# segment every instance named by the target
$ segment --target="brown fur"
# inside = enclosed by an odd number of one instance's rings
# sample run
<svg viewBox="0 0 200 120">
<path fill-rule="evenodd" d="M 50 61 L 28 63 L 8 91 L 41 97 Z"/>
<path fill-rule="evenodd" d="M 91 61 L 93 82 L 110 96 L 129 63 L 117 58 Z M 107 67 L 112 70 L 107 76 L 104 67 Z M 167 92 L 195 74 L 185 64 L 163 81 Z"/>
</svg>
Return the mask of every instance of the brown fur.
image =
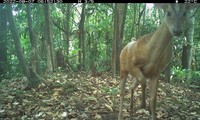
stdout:
<svg viewBox="0 0 200 120">
<path fill-rule="evenodd" d="M 133 99 L 133 92 L 136 87 L 141 83 L 142 91 L 142 98 L 141 107 L 145 108 L 146 104 L 145 99 L 146 79 L 150 79 L 150 101 L 151 119 L 154 120 L 156 119 L 156 101 L 158 82 L 161 73 L 170 61 L 172 53 L 172 36 L 180 36 L 183 30 L 184 19 L 186 21 L 186 11 L 192 8 L 185 4 L 176 5 L 174 4 L 156 4 L 157 8 L 162 8 L 165 12 L 165 17 L 163 22 L 157 30 L 153 33 L 145 35 L 137 40 L 138 41 L 133 41 L 127 44 L 122 50 L 120 56 L 120 71 L 121 87 L 120 106 L 119 111 L 118 120 L 123 120 L 122 113 L 124 96 L 125 92 L 125 85 L 128 74 L 130 74 L 136 78 L 132 85 L 131 89 L 131 113 L 132 115 Z"/>
</svg>

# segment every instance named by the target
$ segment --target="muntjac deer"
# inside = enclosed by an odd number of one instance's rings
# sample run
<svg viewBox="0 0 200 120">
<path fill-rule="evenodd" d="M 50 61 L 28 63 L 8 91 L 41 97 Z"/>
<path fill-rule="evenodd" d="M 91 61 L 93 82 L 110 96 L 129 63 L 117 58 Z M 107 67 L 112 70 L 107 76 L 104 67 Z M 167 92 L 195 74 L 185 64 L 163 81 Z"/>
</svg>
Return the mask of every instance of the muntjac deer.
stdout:
<svg viewBox="0 0 200 120">
<path fill-rule="evenodd" d="M 125 85 L 127 78 L 128 74 L 130 74 L 136 78 L 131 87 L 131 95 L 133 97 L 133 92 L 136 87 L 140 84 L 142 89 L 142 93 L 141 108 L 145 108 L 146 104 L 145 99 L 146 79 L 149 79 L 150 89 L 150 104 L 151 120 L 156 120 L 156 101 L 158 82 L 160 74 L 170 61 L 172 52 L 170 49 L 172 42 L 172 36 L 179 36 L 182 34 L 184 23 L 186 19 L 187 15 L 187 11 L 193 9 L 198 5 L 184 4 L 154 4 L 155 8 L 163 9 L 165 13 L 165 16 L 163 21 L 159 28 L 153 33 L 145 35 L 137 40 L 138 41 L 133 41 L 127 44 L 122 50 L 120 56 L 120 75 L 121 83 L 120 104 L 119 111 L 118 120 L 123 120 L 123 114 L 122 116 L 123 107 L 123 103 L 125 92 Z M 131 113 L 132 115 L 132 107 L 133 105 L 131 96 Z"/>
</svg>

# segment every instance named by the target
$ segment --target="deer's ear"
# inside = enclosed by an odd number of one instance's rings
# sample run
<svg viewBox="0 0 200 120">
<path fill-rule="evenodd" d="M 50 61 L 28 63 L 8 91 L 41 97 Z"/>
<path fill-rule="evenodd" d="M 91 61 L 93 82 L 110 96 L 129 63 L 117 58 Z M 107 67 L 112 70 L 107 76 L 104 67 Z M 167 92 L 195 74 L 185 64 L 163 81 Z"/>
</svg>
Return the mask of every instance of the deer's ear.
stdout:
<svg viewBox="0 0 200 120">
<path fill-rule="evenodd" d="M 190 10 L 200 7 L 200 4 L 199 3 L 193 4 L 195 3 L 191 4 L 187 4 L 186 7 L 187 10 Z"/>
<path fill-rule="evenodd" d="M 168 6 L 168 4 L 164 3 L 154 3 L 155 8 L 160 9 L 166 10 Z"/>
</svg>

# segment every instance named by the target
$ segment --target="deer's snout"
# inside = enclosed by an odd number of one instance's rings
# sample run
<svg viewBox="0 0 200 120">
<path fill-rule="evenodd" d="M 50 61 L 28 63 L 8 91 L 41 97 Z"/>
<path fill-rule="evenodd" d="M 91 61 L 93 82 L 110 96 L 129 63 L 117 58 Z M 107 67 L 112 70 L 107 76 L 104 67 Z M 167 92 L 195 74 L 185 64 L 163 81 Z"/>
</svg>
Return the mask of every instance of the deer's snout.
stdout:
<svg viewBox="0 0 200 120">
<path fill-rule="evenodd" d="M 173 35 L 176 36 L 180 36 L 182 34 L 182 30 L 180 29 L 173 29 Z"/>
</svg>

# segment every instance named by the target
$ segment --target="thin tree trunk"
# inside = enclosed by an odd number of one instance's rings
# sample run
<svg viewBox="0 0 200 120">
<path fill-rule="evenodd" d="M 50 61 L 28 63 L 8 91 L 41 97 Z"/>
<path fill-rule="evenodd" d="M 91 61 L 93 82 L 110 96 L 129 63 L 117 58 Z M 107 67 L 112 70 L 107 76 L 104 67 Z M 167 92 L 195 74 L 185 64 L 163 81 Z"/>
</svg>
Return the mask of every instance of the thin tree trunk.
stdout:
<svg viewBox="0 0 200 120">
<path fill-rule="evenodd" d="M 137 8 L 137 4 L 136 3 L 132 4 L 134 5 L 134 17 L 132 25 L 132 29 L 131 32 L 132 30 L 131 35 L 129 41 L 132 37 L 136 37 L 135 30 L 136 22 L 136 18 Z"/>
<path fill-rule="evenodd" d="M 7 13 L 5 9 L 5 4 L 0 4 L 0 53 L 1 51 L 0 60 L 0 80 L 2 80 L 5 76 L 8 66 L 5 65 L 9 65 L 7 63 L 7 42 L 6 38 L 7 32 Z"/>
<path fill-rule="evenodd" d="M 141 18 L 146 8 L 145 5 L 142 10 L 139 14 L 138 19 L 138 24 L 137 22 L 138 26 L 138 31 L 136 32 L 138 32 L 136 36 L 136 38 L 141 35 L 139 35 L 141 29 L 140 26 L 140 24 Z M 139 12 L 140 10 L 141 4 L 139 4 Z"/>
<path fill-rule="evenodd" d="M 185 30 L 185 35 L 186 41 L 184 45 L 183 43 L 182 59 L 182 63 L 183 69 L 186 69 L 191 70 L 192 56 L 193 39 L 194 29 L 194 22 L 195 20 L 194 15 L 193 17 L 189 17 L 187 19 L 186 26 L 187 26 Z M 189 83 L 190 76 L 191 78 L 191 73 L 189 73 L 186 75 L 186 79 Z M 192 13 L 192 11 L 187 12 L 189 13 L 189 16 L 192 16 L 193 11 Z M 188 72 L 190 72 L 189 70 Z"/>
<path fill-rule="evenodd" d="M 137 24 L 137 28 L 135 27 L 137 29 L 136 33 L 136 37 L 137 39 L 139 35 L 139 31 L 140 27 L 139 29 L 140 25 L 140 16 L 139 15 L 141 14 L 138 14 Z M 138 13 L 142 13 L 140 12 L 141 4 L 138 4 L 138 11 L 137 9 Z"/>
<path fill-rule="evenodd" d="M 171 76 L 171 62 L 166 66 L 166 67 L 164 71 L 165 76 L 164 81 L 169 83 L 171 79 L 170 80 Z M 170 54 L 169 53 L 167 59 L 172 59 L 171 58 L 171 57 L 173 53 L 173 49 L 172 46 L 173 48 L 172 43 L 170 43 L 167 49 L 169 49 L 167 50 L 172 52 L 169 52 Z M 170 61 L 172 60 L 168 60 Z"/>
<path fill-rule="evenodd" d="M 70 36 L 69 32 L 70 30 L 70 16 L 71 8 L 71 4 L 69 3 L 67 4 L 66 17 L 66 54 L 69 55 L 69 44 L 70 38 L 69 40 Z"/>
<path fill-rule="evenodd" d="M 85 39 L 84 41 L 85 38 L 84 33 L 84 29 L 85 15 L 85 11 L 84 13 L 86 4 L 83 4 L 81 15 L 81 19 L 79 25 L 79 49 L 80 49 L 78 53 L 79 55 L 79 70 L 85 69 Z"/>
<path fill-rule="evenodd" d="M 146 10 L 146 3 L 144 3 L 144 9 L 143 20 L 142 33 L 144 33 L 145 27 L 145 22 Z"/>
<path fill-rule="evenodd" d="M 116 50 L 117 46 L 116 48 L 117 38 L 118 36 L 116 35 L 120 35 L 116 33 L 119 33 L 119 26 L 118 25 L 119 21 L 118 17 L 119 18 L 118 10 L 118 6 L 119 5 L 115 4 L 114 15 L 114 29 L 113 33 L 114 31 L 113 36 L 114 34 L 113 39 L 112 54 L 112 76 L 115 77 L 116 71 L 116 61 L 117 58 L 116 55 L 117 57 L 116 53 L 117 55 Z"/>
<path fill-rule="evenodd" d="M 111 46 L 110 45 L 111 41 L 109 37 L 110 36 L 108 30 L 105 34 L 105 42 L 107 46 L 106 47 L 106 55 L 108 59 L 110 56 L 110 52 L 111 54 L 110 48 Z"/>
<path fill-rule="evenodd" d="M 26 4 L 27 12 L 28 24 L 29 30 L 28 28 L 30 37 L 31 49 L 31 60 L 30 58 L 31 62 L 31 66 L 34 71 L 38 72 L 38 68 L 39 66 L 38 61 L 37 50 L 37 46 L 36 41 L 33 30 L 32 25 L 31 11 L 30 4 Z"/>
<path fill-rule="evenodd" d="M 112 57 L 112 69 L 113 75 L 114 77 L 116 73 L 119 72 L 119 57 L 121 50 L 122 43 L 123 37 L 124 26 L 126 14 L 127 8 L 127 4 L 115 4 L 114 21 L 114 34 L 113 38 Z"/>
<path fill-rule="evenodd" d="M 185 30 L 185 34 L 186 40 L 184 44 L 183 44 L 182 59 L 182 63 L 183 69 L 191 69 L 192 54 L 193 40 L 194 28 L 194 24 L 195 18 L 193 17 L 189 18 L 187 20 L 187 26 Z M 192 12 L 188 12 L 191 14 L 189 16 L 193 15 L 192 14 Z"/>
<path fill-rule="evenodd" d="M 45 22 L 45 32 L 46 30 L 45 34 L 46 32 L 45 36 L 46 50 L 47 55 L 46 53 L 47 57 L 47 72 L 53 72 L 54 69 L 53 64 L 53 58 L 54 60 L 53 56 L 52 41 L 51 36 L 50 23 L 49 6 L 48 4 L 44 4 L 44 8 Z"/>
</svg>

